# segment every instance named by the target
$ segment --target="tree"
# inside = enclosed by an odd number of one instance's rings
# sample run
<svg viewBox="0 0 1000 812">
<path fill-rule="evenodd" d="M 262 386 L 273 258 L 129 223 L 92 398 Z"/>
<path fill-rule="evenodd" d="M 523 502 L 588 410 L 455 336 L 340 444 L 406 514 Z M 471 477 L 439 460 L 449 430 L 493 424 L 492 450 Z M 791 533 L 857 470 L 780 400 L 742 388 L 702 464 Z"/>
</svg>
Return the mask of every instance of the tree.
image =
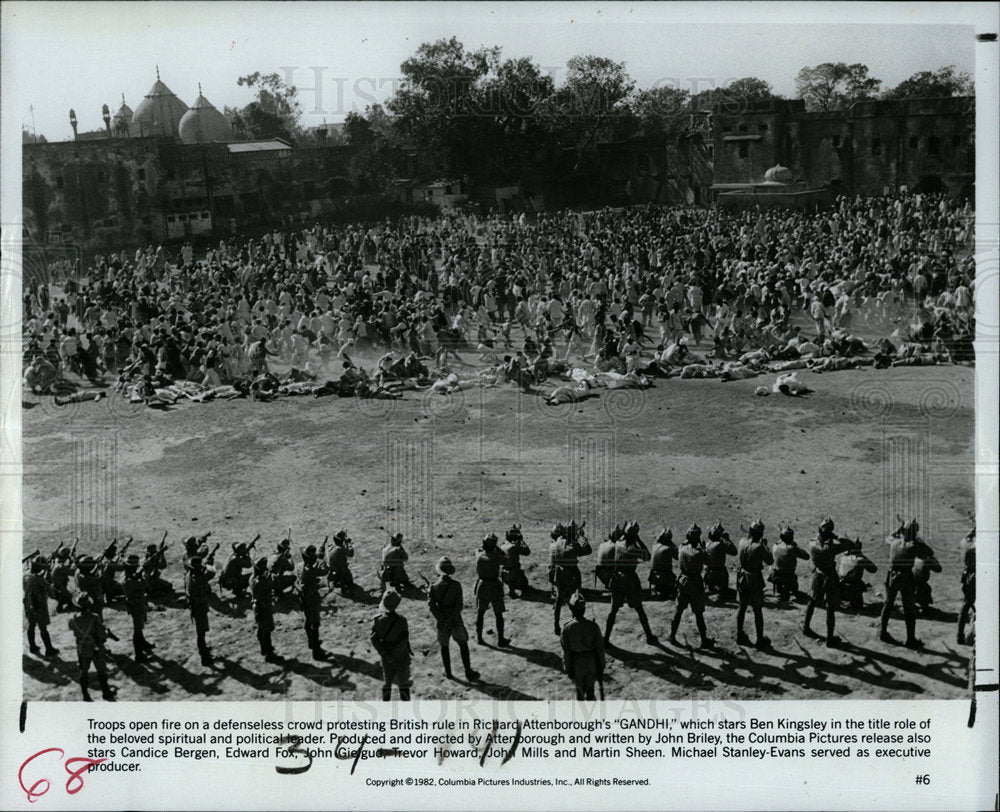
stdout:
<svg viewBox="0 0 1000 812">
<path fill-rule="evenodd" d="M 31 133 L 26 129 L 22 127 L 22 143 L 47 143 L 47 140 L 44 135 Z"/>
<path fill-rule="evenodd" d="M 343 129 L 344 135 L 349 145 L 357 147 L 369 146 L 375 141 L 375 135 L 371 123 L 362 115 L 354 111 L 350 111 L 345 118 Z"/>
<path fill-rule="evenodd" d="M 615 126 L 633 121 L 629 104 L 634 88 L 634 82 L 626 72 L 624 64 L 603 57 L 584 55 L 572 57 L 567 64 L 568 71 L 566 81 L 551 97 L 545 107 L 546 117 L 554 132 L 575 147 L 577 156 L 573 171 L 578 171 L 584 155 L 594 144 L 602 131 L 614 132 Z"/>
<path fill-rule="evenodd" d="M 676 134 L 687 122 L 691 109 L 692 98 L 687 90 L 666 86 L 661 86 L 637 92 L 631 102 L 630 108 L 638 123 L 647 134 L 660 133 Z"/>
<path fill-rule="evenodd" d="M 957 71 L 954 64 L 934 71 L 919 71 L 882 95 L 886 99 L 935 98 L 961 96 L 970 96 L 974 94 L 974 83 L 969 73 Z"/>
<path fill-rule="evenodd" d="M 869 67 L 859 63 L 849 65 L 842 63 L 824 63 L 812 68 L 803 67 L 796 78 L 796 86 L 799 97 L 805 101 L 806 109 L 810 111 L 822 111 L 843 109 L 858 101 L 875 99 L 881 85 L 881 80 L 869 76 Z"/>
<path fill-rule="evenodd" d="M 277 73 L 267 74 L 255 73 L 238 78 L 238 85 L 257 90 L 255 99 L 243 108 L 225 108 L 224 112 L 230 118 L 234 131 L 245 138 L 253 139 L 281 138 L 292 141 L 303 133 L 299 123 L 302 113 L 294 85 L 289 87 Z"/>
</svg>

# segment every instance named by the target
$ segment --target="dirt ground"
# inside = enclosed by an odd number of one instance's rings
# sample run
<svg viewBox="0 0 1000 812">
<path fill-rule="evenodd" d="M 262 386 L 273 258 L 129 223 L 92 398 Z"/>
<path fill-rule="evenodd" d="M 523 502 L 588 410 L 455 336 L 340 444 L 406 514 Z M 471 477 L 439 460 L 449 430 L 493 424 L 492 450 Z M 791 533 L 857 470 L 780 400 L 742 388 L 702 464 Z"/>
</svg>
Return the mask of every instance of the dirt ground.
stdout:
<svg viewBox="0 0 1000 812">
<path fill-rule="evenodd" d="M 764 654 L 735 644 L 735 603 L 709 607 L 705 617 L 718 649 L 699 652 L 693 618 L 685 617 L 679 635 L 685 647 L 647 645 L 634 612 L 624 607 L 616 625 L 606 681 L 607 698 L 948 698 L 966 692 L 969 648 L 955 645 L 955 622 L 961 601 L 957 547 L 973 509 L 973 370 L 960 366 L 799 374 L 816 392 L 809 397 L 754 396 L 754 387 L 772 384 L 774 376 L 729 383 L 712 380 L 658 380 L 651 390 L 608 392 L 573 406 L 551 407 L 510 387 L 463 391 L 447 397 L 408 391 L 402 401 L 288 398 L 272 402 L 183 402 L 167 412 L 129 405 L 121 397 L 57 408 L 49 398 L 24 397 L 24 477 L 25 553 L 81 535 L 80 551 L 98 554 L 112 537 L 134 536 L 137 549 L 169 532 L 168 579 L 181 585 L 180 542 L 189 534 L 213 531 L 222 565 L 232 543 L 263 534 L 259 549 L 270 553 L 290 525 L 297 549 L 345 528 L 356 541 L 355 578 L 366 591 L 352 601 L 332 592 L 325 598 L 322 637 L 330 662 L 311 660 L 300 613 L 292 600 L 278 607 L 275 649 L 291 659 L 284 667 L 268 665 L 259 655 L 250 608 L 216 600 L 209 636 L 217 664 L 203 668 L 195 648 L 192 622 L 180 603 L 151 611 L 146 634 L 157 646 L 153 663 L 138 667 L 131 661 L 130 620 L 119 604 L 105 614 L 122 641 L 108 644 L 120 700 L 378 699 L 381 669 L 367 639 L 377 602 L 376 567 L 387 529 L 404 531 L 413 580 L 420 585 L 441 555 L 451 556 L 466 593 L 466 626 L 473 630 L 474 558 L 482 536 L 519 521 L 532 552 L 524 564 L 537 593 L 507 603 L 508 650 L 495 649 L 492 616 L 487 616 L 487 646 L 472 644 L 473 665 L 483 674 L 479 685 L 444 679 L 424 593 L 407 594 L 400 609 L 411 625 L 414 695 L 431 698 L 568 699 L 574 694 L 561 666 L 547 592 L 548 530 L 557 520 L 584 519 L 594 547 L 614 524 L 636 519 L 650 547 L 663 523 L 673 526 L 677 540 L 694 520 L 705 528 L 719 518 L 738 540 L 741 526 L 761 515 L 774 541 L 779 520 L 795 526 L 800 544 L 807 544 L 823 516 L 833 516 L 838 532 L 863 538 L 866 552 L 878 565 L 863 614 L 838 614 L 838 630 L 847 645 L 835 651 L 801 634 L 802 604 L 779 607 L 769 594 L 764 620 L 775 650 Z M 935 611 L 917 622 L 926 649 L 918 654 L 877 640 L 888 534 L 897 511 L 920 518 L 925 538 L 936 550 L 945 570 L 934 578 Z M 23 655 L 25 699 L 77 700 L 75 648 L 65 615 L 53 615 L 52 636 L 62 655 L 54 662 Z M 646 606 L 654 630 L 666 641 L 674 603 L 650 601 Z M 603 628 L 609 600 L 594 590 L 589 611 Z M 904 626 L 897 610 L 889 629 L 901 640 Z M 592 588 L 593 561 L 585 561 L 584 584 Z M 808 568 L 800 564 L 800 587 L 808 586 Z"/>
</svg>

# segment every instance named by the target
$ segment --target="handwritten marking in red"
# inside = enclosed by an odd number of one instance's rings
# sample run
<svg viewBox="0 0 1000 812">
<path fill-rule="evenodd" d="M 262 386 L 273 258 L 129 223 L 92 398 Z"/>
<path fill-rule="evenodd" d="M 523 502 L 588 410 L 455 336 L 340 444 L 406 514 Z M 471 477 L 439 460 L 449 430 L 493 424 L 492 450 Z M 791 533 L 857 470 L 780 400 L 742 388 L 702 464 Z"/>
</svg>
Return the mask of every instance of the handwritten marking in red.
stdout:
<svg viewBox="0 0 1000 812">
<path fill-rule="evenodd" d="M 67 794 L 72 795 L 78 793 L 84 786 L 82 775 L 93 767 L 108 760 L 107 758 L 94 759 L 83 757 L 75 757 L 66 760 L 64 768 L 69 777 L 66 782 L 65 789 Z M 18 772 L 19 783 L 29 802 L 33 803 L 49 791 L 51 785 L 49 779 L 43 777 L 34 782 L 30 788 L 25 785 L 23 774 L 26 767 L 35 759 L 47 753 L 56 752 L 61 760 L 65 755 L 65 751 L 60 748 L 54 747 L 44 749 L 27 758 L 22 764 Z M 75 768 L 75 764 L 83 765 Z"/>
</svg>

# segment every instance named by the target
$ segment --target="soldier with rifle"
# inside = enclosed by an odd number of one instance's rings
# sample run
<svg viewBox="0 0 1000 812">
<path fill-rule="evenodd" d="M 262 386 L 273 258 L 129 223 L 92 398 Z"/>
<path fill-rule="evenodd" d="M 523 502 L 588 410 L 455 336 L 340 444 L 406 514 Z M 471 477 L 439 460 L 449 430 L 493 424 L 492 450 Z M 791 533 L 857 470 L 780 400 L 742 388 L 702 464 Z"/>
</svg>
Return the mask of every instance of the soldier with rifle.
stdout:
<svg viewBox="0 0 1000 812">
<path fill-rule="evenodd" d="M 383 548 L 381 558 L 381 568 L 379 577 L 384 589 L 388 585 L 401 592 L 406 588 L 413 586 L 405 570 L 405 563 L 408 559 L 408 554 L 403 547 L 403 534 L 400 532 L 390 536 L 389 543 Z"/>
<path fill-rule="evenodd" d="M 344 530 L 340 530 L 333 536 L 334 545 L 329 555 L 328 562 L 328 581 L 330 588 L 339 588 L 342 596 L 349 597 L 353 595 L 355 584 L 350 567 L 350 559 L 354 557 L 355 552 L 352 541 Z"/>
<path fill-rule="evenodd" d="M 142 577 L 146 583 L 148 596 L 154 598 L 173 594 L 173 586 L 159 575 L 167 566 L 165 552 L 168 547 L 166 541 L 167 531 L 165 531 L 159 545 L 151 544 L 147 545 L 146 551 L 141 570 Z"/>
<path fill-rule="evenodd" d="M 561 636 L 560 614 L 563 605 L 583 585 L 578 563 L 579 557 L 591 554 L 593 550 L 584 533 L 585 522 L 578 526 L 574 521 L 569 525 L 557 524 L 551 531 L 549 578 L 554 594 L 554 628 L 556 636 Z"/>
<path fill-rule="evenodd" d="M 930 613 L 933 602 L 933 595 L 930 578 L 932 572 L 942 573 L 942 567 L 935 557 L 928 558 L 917 555 L 914 559 L 913 567 L 914 583 L 914 601 L 917 608 L 925 615 Z"/>
<path fill-rule="evenodd" d="M 130 536 L 122 548 L 118 548 L 117 539 L 113 539 L 97 562 L 97 568 L 100 572 L 102 589 L 104 596 L 105 604 L 110 603 L 122 595 L 121 586 L 117 579 L 117 574 L 125 570 L 121 559 L 133 541 Z"/>
<path fill-rule="evenodd" d="M 72 596 L 69 590 L 69 583 L 73 573 L 72 558 L 72 551 L 70 547 L 64 546 L 59 546 L 48 570 L 48 579 L 57 603 L 55 610 L 57 613 L 72 610 Z"/>
<path fill-rule="evenodd" d="M 639 535 L 639 524 L 633 521 L 625 525 L 622 539 L 615 543 L 615 568 L 610 580 L 612 601 L 604 632 L 604 645 L 610 645 L 611 633 L 619 610 L 626 603 L 635 610 L 645 635 L 647 644 L 655 645 L 659 639 L 653 634 L 642 603 L 642 589 L 637 570 L 638 563 L 650 560 L 651 554 Z"/>
<path fill-rule="evenodd" d="M 275 652 L 271 637 L 275 627 L 273 611 L 273 593 L 272 576 L 268 566 L 268 560 L 266 556 L 262 556 L 254 563 L 254 570 L 250 585 L 252 600 L 254 620 L 257 628 L 257 638 L 260 645 L 261 653 L 266 661 L 273 664 L 282 664 L 285 660 Z"/>
<path fill-rule="evenodd" d="M 604 639 L 597 623 L 585 617 L 586 602 L 582 594 L 577 591 L 568 602 L 573 617 L 563 628 L 560 638 L 563 654 L 563 662 L 566 673 L 574 682 L 577 700 L 595 700 L 595 683 L 602 683 L 605 667 Z"/>
<path fill-rule="evenodd" d="M 89 665 L 93 664 L 97 674 L 103 697 L 106 701 L 114 701 L 116 689 L 109 684 L 107 675 L 105 643 L 108 638 L 117 639 L 110 631 L 105 628 L 101 617 L 89 596 L 83 593 L 77 600 L 78 612 L 69 619 L 69 627 L 75 636 L 80 674 L 79 679 L 83 700 L 88 702 L 92 701 L 88 688 Z"/>
<path fill-rule="evenodd" d="M 605 590 L 610 590 L 611 581 L 615 570 L 616 550 L 616 544 L 623 534 L 623 529 L 620 525 L 616 525 L 607 538 L 599 544 L 596 554 L 596 564 L 594 574 L 595 588 L 599 581 Z"/>
<path fill-rule="evenodd" d="M 303 611 L 305 629 L 309 647 L 314 660 L 325 660 L 329 655 L 322 647 L 320 640 L 321 602 L 320 585 L 327 575 L 327 566 L 325 560 L 325 549 L 326 541 L 324 541 L 322 550 L 318 553 L 315 545 L 309 545 L 302 553 L 303 563 L 299 572 L 298 591 L 301 607 Z"/>
<path fill-rule="evenodd" d="M 802 632 L 808 637 L 813 638 L 820 636 L 811 630 L 811 620 L 816 608 L 825 601 L 826 621 L 826 646 L 832 648 L 839 646 L 840 638 L 835 634 L 836 614 L 840 599 L 839 579 L 836 566 L 836 556 L 854 548 L 856 543 L 846 538 L 840 538 L 834 533 L 835 526 L 832 518 L 826 518 L 819 527 L 817 539 L 810 545 L 810 558 L 814 567 L 811 585 L 810 598 L 806 608 Z"/>
<path fill-rule="evenodd" d="M 530 555 L 530 550 L 523 537 L 520 524 L 513 524 L 505 533 L 505 543 L 500 547 L 505 559 L 502 565 L 501 576 L 503 583 L 507 585 L 509 598 L 518 598 L 516 590 L 520 591 L 522 596 L 531 588 L 521 564 L 520 557 Z"/>
<path fill-rule="evenodd" d="M 738 601 L 737 624 L 737 644 L 743 646 L 751 644 L 749 638 L 744 631 L 744 622 L 748 606 L 753 611 L 756 635 L 754 645 L 759 651 L 771 648 L 770 640 L 764 634 L 763 610 L 765 585 L 762 567 L 775 563 L 764 536 L 765 526 L 759 518 L 750 526 L 747 537 L 741 540 L 738 549 L 738 557 L 739 567 L 736 578 Z"/>
<path fill-rule="evenodd" d="M 278 543 L 275 555 L 271 564 L 272 585 L 275 598 L 280 598 L 293 592 L 296 580 L 296 573 L 291 551 L 291 531 L 289 528 L 289 534 Z"/>
<path fill-rule="evenodd" d="M 206 635 L 209 630 L 209 598 L 211 594 L 211 581 L 215 574 L 214 568 L 206 565 L 206 561 L 199 555 L 194 555 L 185 566 L 185 591 L 191 616 L 195 626 L 197 645 L 202 665 L 211 666 L 213 662 L 210 649 L 206 641 Z"/>
<path fill-rule="evenodd" d="M 695 523 L 687 531 L 684 543 L 678 552 L 678 593 L 676 609 L 671 625 L 670 642 L 674 645 L 680 645 L 676 636 L 684 610 L 690 606 L 695 616 L 697 627 L 701 637 L 701 648 L 711 648 L 714 644 L 714 640 L 708 637 L 704 618 L 705 600 L 705 588 L 702 576 L 702 571 L 708 560 L 701 534 L 701 528 Z"/>
<path fill-rule="evenodd" d="M 144 627 L 147 620 L 147 593 L 148 587 L 140 571 L 140 557 L 135 554 L 129 554 L 126 560 L 122 587 L 126 608 L 132 620 L 133 628 L 133 645 L 135 662 L 139 664 L 148 660 L 148 653 L 156 647 L 144 638 Z"/>
<path fill-rule="evenodd" d="M 219 586 L 232 592 L 234 601 L 241 602 L 246 598 L 253 566 L 251 553 L 260 537 L 259 533 L 249 544 L 243 542 L 233 543 L 231 554 L 220 575 Z"/>
<path fill-rule="evenodd" d="M 905 523 L 890 537 L 889 550 L 890 565 L 887 573 L 886 584 L 886 592 L 880 619 L 880 641 L 893 644 L 896 640 L 889 635 L 887 627 L 898 594 L 902 603 L 906 633 L 905 646 L 912 649 L 920 649 L 924 645 L 915 635 L 916 616 L 914 595 L 915 581 L 913 572 L 914 562 L 917 558 L 934 559 L 934 554 L 930 547 L 919 538 L 919 525 L 915 518 Z"/>
<path fill-rule="evenodd" d="M 492 532 L 483 537 L 482 545 L 478 552 L 476 564 L 477 579 L 474 591 L 477 605 L 476 626 L 477 642 L 484 646 L 483 630 L 486 611 L 492 607 L 495 619 L 498 647 L 507 647 L 511 641 L 504 636 L 504 590 L 501 578 L 501 570 L 505 562 L 505 556 L 498 546 L 498 537 Z"/>
<path fill-rule="evenodd" d="M 677 580 L 673 568 L 673 560 L 678 559 L 678 548 L 674 542 L 671 528 L 666 528 L 658 535 L 651 552 L 651 569 L 649 575 L 649 585 L 653 593 L 662 600 L 669 600 L 675 598 L 677 594 Z"/>
<path fill-rule="evenodd" d="M 212 534 L 210 531 L 200 536 L 190 536 L 185 539 L 184 544 L 185 551 L 184 554 L 184 565 L 187 566 L 192 558 L 196 556 L 200 556 L 204 557 L 202 549 L 208 539 Z"/>
<path fill-rule="evenodd" d="M 963 572 L 961 578 L 961 584 L 963 596 L 963 602 L 959 613 L 957 633 L 957 644 L 966 645 L 966 627 L 975 609 L 976 587 L 976 530 L 974 526 L 960 544 L 960 557 L 963 564 Z"/>
<path fill-rule="evenodd" d="M 720 521 L 715 526 L 710 529 L 708 535 L 709 540 L 705 547 L 707 562 L 705 569 L 704 580 L 706 595 L 716 594 L 720 602 L 729 599 L 733 593 L 729 585 L 729 576 L 726 564 L 727 556 L 736 556 L 738 550 Z"/>
<path fill-rule="evenodd" d="M 864 594 L 870 589 L 870 585 L 864 581 L 864 572 L 877 573 L 878 567 L 863 552 L 862 542 L 858 538 L 854 547 L 841 555 L 838 561 L 838 573 L 840 592 L 840 599 L 852 609 L 859 611 L 864 610 Z"/>
<path fill-rule="evenodd" d="M 374 618 L 370 635 L 371 644 L 380 657 L 383 674 L 382 701 L 391 701 L 392 685 L 397 684 L 400 701 L 410 701 L 411 673 L 410 667 L 412 652 L 409 641 L 409 633 L 407 619 L 396 611 L 401 603 L 401 596 L 394 590 L 388 589 L 383 593 L 380 605 L 380 613 Z"/>
<path fill-rule="evenodd" d="M 36 642 L 36 627 L 45 647 L 44 657 L 54 658 L 60 652 L 52 645 L 48 630 L 50 619 L 48 600 L 54 593 L 50 584 L 46 581 L 44 574 L 48 567 L 48 560 L 37 551 L 24 559 L 22 563 L 29 563 L 29 570 L 23 575 L 23 604 L 27 628 L 27 634 L 30 652 L 37 656 L 42 656 Z"/>
<path fill-rule="evenodd" d="M 442 556 L 435 568 L 440 578 L 428 588 L 428 602 L 430 611 L 437 623 L 437 638 L 446 677 L 452 679 L 450 651 L 450 640 L 457 642 L 467 681 L 473 682 L 479 680 L 479 673 L 472 669 L 468 641 L 469 637 L 461 615 L 463 607 L 463 592 L 461 584 L 452 578 L 456 570 L 449 558 Z"/>
<path fill-rule="evenodd" d="M 98 563 L 91 555 L 82 555 L 77 559 L 75 580 L 78 593 L 86 595 L 90 598 L 92 609 L 103 619 L 104 597 L 101 573 L 98 567 Z"/>
<path fill-rule="evenodd" d="M 798 546 L 795 540 L 793 527 L 783 527 L 779 535 L 779 541 L 774 547 L 772 552 L 774 563 L 768 579 L 772 584 L 780 602 L 786 602 L 791 598 L 799 597 L 798 578 L 796 571 L 798 560 L 809 560 L 809 554 L 803 549 Z"/>
</svg>

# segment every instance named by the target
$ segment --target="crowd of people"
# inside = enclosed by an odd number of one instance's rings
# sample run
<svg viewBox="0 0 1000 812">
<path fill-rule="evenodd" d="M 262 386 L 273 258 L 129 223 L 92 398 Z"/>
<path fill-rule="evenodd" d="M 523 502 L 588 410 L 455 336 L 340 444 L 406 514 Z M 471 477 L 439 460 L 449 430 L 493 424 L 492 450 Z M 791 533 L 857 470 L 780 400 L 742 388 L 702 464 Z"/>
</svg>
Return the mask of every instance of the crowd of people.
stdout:
<svg viewBox="0 0 1000 812">
<path fill-rule="evenodd" d="M 120 394 L 152 406 L 168 406 L 180 400 L 290 395 L 396 397 L 407 387 L 445 392 L 466 386 L 512 384 L 559 402 L 588 396 L 593 387 L 647 386 L 656 377 L 714 377 L 729 380 L 805 368 L 820 372 L 868 365 L 971 363 L 974 314 L 973 216 L 969 207 L 939 195 L 839 198 L 832 210 L 813 214 L 780 210 L 734 213 L 713 209 L 648 207 L 513 216 L 446 213 L 436 219 L 408 218 L 368 226 L 322 227 L 224 239 L 198 259 L 188 244 L 173 261 L 161 248 L 104 256 L 57 284 L 27 279 L 23 295 L 25 387 L 66 401 L 102 397 L 112 381 Z"/>
<path fill-rule="evenodd" d="M 860 540 L 839 537 L 828 517 L 806 549 L 798 545 L 793 528 L 781 526 L 777 544 L 769 545 L 761 519 L 753 522 L 737 545 L 720 522 L 705 532 L 695 523 L 678 545 L 667 527 L 648 548 L 635 521 L 614 528 L 597 547 L 592 589 L 586 588 L 580 561 L 594 553 L 583 523 L 557 524 L 550 532 L 547 585 L 531 585 L 521 559 L 532 554 L 519 525 L 510 526 L 502 543 L 494 532 L 484 537 L 475 557 L 475 640 L 482 646 L 487 615 L 492 613 L 498 650 L 512 643 L 505 633 L 506 600 L 549 591 L 565 672 L 574 682 L 578 699 L 595 699 L 595 685 L 602 695 L 605 658 L 619 610 L 627 605 L 636 612 L 648 644 L 659 645 L 642 604 L 649 599 L 676 601 L 668 642 L 681 647 L 677 635 L 686 609 L 693 613 L 703 649 L 715 646 L 704 620 L 707 599 L 723 606 L 736 597 L 736 644 L 768 651 L 772 644 L 764 632 L 765 583 L 770 582 L 777 603 L 806 602 L 802 628 L 805 637 L 820 637 L 810 626 L 815 609 L 825 609 L 827 647 L 837 647 L 836 615 L 845 605 L 859 612 L 865 608 L 866 575 L 879 569 L 863 552 Z M 234 544 L 225 564 L 215 564 L 220 543 L 209 549 L 210 533 L 185 539 L 183 558 L 184 585 L 179 589 L 165 577 L 167 540 L 147 544 L 144 556 L 127 553 L 133 539 L 112 541 L 99 556 L 76 553 L 76 546 L 59 545 L 50 559 L 37 551 L 25 558 L 24 603 L 30 654 L 58 659 L 49 634 L 49 600 L 56 599 L 56 612 L 73 612 L 68 625 L 75 638 L 82 698 L 90 702 L 89 671 L 93 663 L 105 699 L 113 701 L 116 691 L 107 678 L 106 641 L 119 639 L 106 624 L 105 610 L 121 607 L 131 616 L 134 663 L 148 662 L 155 647 L 144 634 L 150 600 L 190 611 L 202 665 L 213 666 L 213 655 L 207 640 L 213 601 L 228 601 L 235 608 L 251 606 L 261 655 L 267 663 L 286 664 L 272 644 L 277 602 L 293 598 L 302 612 L 306 641 L 314 660 L 330 657 L 320 641 L 324 604 L 335 589 L 346 599 L 361 600 L 366 592 L 354 579 L 355 547 L 346 531 L 300 550 L 301 563 L 296 563 L 289 531 L 270 555 L 254 550 L 260 538 Z M 463 620 L 464 590 L 448 557 L 437 560 L 433 584 L 406 551 L 402 533 L 396 533 L 383 548 L 377 567 L 378 583 L 369 589 L 380 596 L 380 612 L 372 622 L 370 640 L 382 663 L 382 700 L 389 700 L 395 684 L 403 701 L 411 697 L 409 622 L 400 610 L 404 597 L 427 601 L 445 676 L 452 680 L 451 643 L 456 642 L 467 682 L 480 680 L 471 662 L 470 637 Z M 926 611 L 933 602 L 930 574 L 943 570 L 932 549 L 920 537 L 916 519 L 902 524 L 888 540 L 888 563 L 878 639 L 894 645 L 888 628 L 897 596 L 901 599 L 908 649 L 923 647 L 915 632 L 918 607 Z M 961 541 L 963 605 L 958 620 L 957 641 L 964 645 L 975 602 L 975 529 Z M 610 606 L 603 630 L 586 614 L 588 599 L 610 593 Z M 800 592 L 797 568 L 800 559 L 813 565 L 808 592 Z M 756 637 L 753 642 L 743 629 L 748 611 L 753 615 Z M 649 562 L 648 583 L 644 588 L 638 567 Z M 736 558 L 735 591 L 731 587 L 730 557 Z M 563 625 L 559 616 L 565 604 L 573 617 Z M 407 568 L 416 572 L 424 584 L 414 584 Z M 41 635 L 44 653 L 37 646 L 36 631 Z M 179 592 L 182 604 L 172 603 Z"/>
</svg>

